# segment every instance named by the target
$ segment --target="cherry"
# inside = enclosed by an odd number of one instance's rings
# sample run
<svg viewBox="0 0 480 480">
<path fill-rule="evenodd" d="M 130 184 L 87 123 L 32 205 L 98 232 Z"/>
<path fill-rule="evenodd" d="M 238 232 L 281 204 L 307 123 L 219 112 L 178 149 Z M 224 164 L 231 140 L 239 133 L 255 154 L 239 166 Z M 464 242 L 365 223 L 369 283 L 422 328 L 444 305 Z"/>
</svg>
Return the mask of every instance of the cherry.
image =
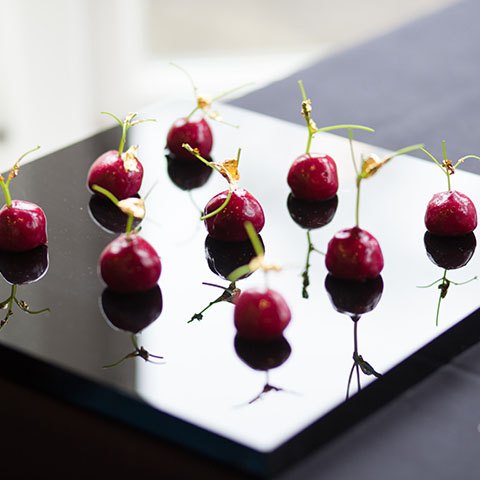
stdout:
<svg viewBox="0 0 480 480">
<path fill-rule="evenodd" d="M 260 340 L 268 340 L 281 337 L 283 332 L 291 320 L 291 312 L 284 298 L 276 291 L 269 289 L 264 290 L 250 289 L 242 292 L 236 301 L 234 315 L 234 323 L 239 336 L 249 339 Z"/>
<path fill-rule="evenodd" d="M 313 201 L 328 200 L 336 195 L 338 188 L 338 178 L 336 164 L 331 156 L 318 154 L 303 154 L 296 159 L 291 166 L 288 173 L 287 180 L 294 196 L 299 199 Z"/>
<path fill-rule="evenodd" d="M 169 177 L 174 184 L 182 190 L 189 191 L 203 186 L 209 179 L 213 171 L 209 166 L 199 162 L 192 162 L 190 154 L 188 160 L 178 158 L 171 154 L 166 155 L 167 161 L 167 172 Z M 213 160 L 210 157 L 206 159 L 210 162 Z"/>
<path fill-rule="evenodd" d="M 186 75 L 191 84 L 196 101 L 196 105 L 188 116 L 177 119 L 170 128 L 167 135 L 166 147 L 179 161 L 180 159 L 193 160 L 192 156 L 181 145 L 188 144 L 194 149 L 203 157 L 209 156 L 213 145 L 213 136 L 211 128 L 205 118 L 192 119 L 192 116 L 199 111 L 213 120 L 224 123 L 219 113 L 211 110 L 212 103 L 234 92 L 243 86 L 224 92 L 211 99 L 199 94 L 197 88 L 188 72 L 177 65 L 172 64 Z"/>
<path fill-rule="evenodd" d="M 227 241 L 217 240 L 207 234 L 205 241 L 205 254 L 209 268 L 215 274 L 225 279 L 236 269 L 243 265 L 248 264 L 256 255 L 255 249 L 250 241 L 231 242 Z M 246 278 L 253 272 L 249 271 L 244 276 L 239 278 Z M 259 237 L 258 237 L 264 250 L 263 240 Z"/>
<path fill-rule="evenodd" d="M 329 274 L 325 280 L 325 287 L 329 295 L 331 303 L 338 312 L 352 316 L 359 316 L 371 311 L 376 307 L 380 300 L 383 292 L 383 281 L 381 275 L 363 282 L 358 282 L 339 279 Z"/>
<path fill-rule="evenodd" d="M 427 231 L 424 236 L 424 242 L 428 258 L 436 265 L 444 269 L 451 270 L 461 268 L 467 264 L 471 259 L 475 251 L 476 245 L 476 239 L 473 232 L 464 236 L 456 237 L 444 237 L 434 235 Z"/>
<path fill-rule="evenodd" d="M 381 160 L 374 155 L 364 158 L 359 169 L 355 160 L 352 135 L 349 135 L 353 163 L 356 175 L 356 188 L 357 192 L 355 213 L 356 227 L 344 229 L 336 233 L 328 245 L 325 261 L 328 271 L 336 278 L 348 280 L 363 281 L 377 277 L 383 269 L 384 263 L 383 255 L 379 244 L 375 237 L 367 231 L 360 228 L 359 223 L 360 189 L 362 181 L 372 176 L 388 162 L 397 156 L 405 154 L 423 147 L 423 145 L 415 145 L 404 148 L 392 153 Z"/>
<path fill-rule="evenodd" d="M 166 145 L 170 152 L 178 159 L 184 159 L 191 160 L 194 158 L 181 146 L 186 142 L 194 148 L 197 148 L 200 154 L 204 157 L 209 157 L 213 144 L 213 136 L 210 127 L 204 118 L 197 120 L 192 120 L 188 118 L 180 118 L 173 123 L 167 135 L 167 141 Z"/>
<path fill-rule="evenodd" d="M 350 135 L 352 129 L 359 129 L 373 132 L 373 129 L 358 125 L 336 125 L 322 128 L 318 128 L 316 124 L 311 117 L 311 101 L 307 96 L 302 82 L 300 79 L 299 84 L 302 95 L 302 107 L 301 112 L 306 122 L 308 130 L 308 140 L 305 154 L 301 155 L 294 161 L 289 170 L 287 178 L 287 182 L 291 189 L 294 196 L 299 199 L 313 201 L 328 200 L 336 195 L 338 188 L 338 177 L 336 164 L 332 157 L 324 154 L 314 153 L 310 153 L 310 149 L 313 136 L 317 133 L 341 129 L 347 129 Z"/>
<path fill-rule="evenodd" d="M 218 240 L 231 241 L 243 241 L 249 239 L 244 227 L 246 221 L 250 221 L 258 234 L 263 228 L 265 221 L 263 209 L 257 199 L 247 191 L 240 188 L 233 190 L 227 190 L 216 195 L 208 202 L 204 209 L 204 215 L 207 216 L 218 210 L 226 201 L 230 194 L 230 199 L 227 205 L 220 211 L 214 215 L 209 217 L 204 220 L 207 230 L 210 236 Z"/>
<path fill-rule="evenodd" d="M 31 250 L 23 252 L 4 252 L 0 251 L 0 271 L 5 280 L 12 285 L 20 285 L 32 283 L 38 280 L 44 276 L 48 268 L 49 263 L 48 248 L 46 245 L 41 245 Z"/>
<path fill-rule="evenodd" d="M 425 215 L 425 223 L 427 230 L 433 234 L 443 236 L 461 236 L 473 232 L 477 225 L 477 214 L 476 209 L 472 201 L 468 196 L 456 191 L 447 191 L 436 193 L 428 203 Z"/>
<path fill-rule="evenodd" d="M 329 272 L 337 278 L 360 281 L 377 277 L 383 269 L 384 263 L 383 255 L 379 244 L 375 237 L 365 230 L 358 227 L 354 227 L 338 231 L 329 242 L 325 259 L 326 266 Z"/>
<path fill-rule="evenodd" d="M 128 233 L 119 236 L 108 245 L 100 255 L 99 264 L 100 275 L 108 287 L 115 292 L 128 293 L 145 291 L 155 287 L 160 276 L 161 272 L 161 262 L 159 257 L 154 248 L 145 240 L 137 234 L 133 233 Z"/>
<path fill-rule="evenodd" d="M 122 134 L 118 150 L 111 150 L 106 152 L 96 159 L 89 169 L 87 180 L 88 186 L 91 190 L 93 185 L 97 185 L 107 190 L 120 200 L 136 195 L 140 189 L 143 177 L 143 167 L 137 157 L 137 146 L 132 146 L 124 153 L 127 131 L 133 126 L 148 121 L 155 121 L 151 119 L 143 120 L 135 120 L 136 113 L 129 113 L 123 122 L 116 116 L 108 112 L 101 112 L 111 116 L 119 123 L 122 128 Z"/>
<path fill-rule="evenodd" d="M 27 251 L 47 243 L 46 222 L 46 217 L 44 211 L 37 205 L 31 202 L 20 200 L 13 200 L 10 204 L 3 206 L 0 210 L 0 250 L 19 252 Z"/>
<path fill-rule="evenodd" d="M 470 198 L 460 192 L 451 190 L 451 175 L 455 173 L 455 169 L 467 159 L 472 158 L 480 160 L 480 157 L 473 155 L 467 155 L 461 158 L 454 164 L 447 158 L 446 146 L 446 142 L 442 141 L 443 162 L 441 163 L 429 152 L 424 148 L 421 149 L 442 171 L 447 177 L 448 191 L 436 193 L 428 203 L 424 219 L 427 230 L 433 234 L 443 236 L 460 236 L 465 235 L 473 231 L 477 225 L 477 215 L 475 206 Z"/>
<path fill-rule="evenodd" d="M 157 319 L 161 314 L 163 307 L 163 300 L 160 288 L 157 284 L 154 288 L 144 292 L 126 294 L 115 292 L 108 288 L 103 291 L 101 298 L 102 311 L 110 324 L 117 329 L 130 332 L 136 334 L 143 330 Z"/>
<path fill-rule="evenodd" d="M 35 248 L 41 245 L 47 244 L 46 217 L 44 211 L 37 205 L 31 202 L 22 200 L 12 200 L 9 187 L 11 182 L 18 174 L 20 161 L 28 154 L 41 148 L 38 146 L 20 156 L 10 171 L 6 180 L 0 174 L 0 186 L 3 191 L 5 199 L 5 204 L 0 210 L 0 250 L 19 252 L 27 251 Z"/>
</svg>

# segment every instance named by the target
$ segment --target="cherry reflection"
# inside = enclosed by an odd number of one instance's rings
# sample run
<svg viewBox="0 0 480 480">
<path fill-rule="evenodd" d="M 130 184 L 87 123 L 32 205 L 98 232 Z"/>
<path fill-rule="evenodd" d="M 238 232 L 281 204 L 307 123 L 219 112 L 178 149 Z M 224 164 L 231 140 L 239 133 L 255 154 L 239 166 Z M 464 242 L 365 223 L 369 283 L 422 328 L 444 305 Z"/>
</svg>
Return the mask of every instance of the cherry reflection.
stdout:
<svg viewBox="0 0 480 480">
<path fill-rule="evenodd" d="M 270 392 L 285 392 L 292 393 L 280 387 L 272 385 L 269 380 L 269 374 L 270 370 L 277 368 L 285 363 L 291 355 L 291 346 L 283 336 L 270 341 L 256 341 L 243 338 L 237 334 L 234 340 L 234 346 L 237 356 L 247 365 L 253 370 L 265 372 L 265 382 L 261 391 L 245 404 L 250 405 L 262 398 L 266 394 Z"/>
<path fill-rule="evenodd" d="M 356 375 L 357 385 L 357 392 L 361 390 L 361 371 L 364 375 L 378 377 L 382 375 L 376 371 L 373 366 L 364 359 L 359 353 L 358 330 L 358 323 L 363 315 L 372 311 L 378 304 L 381 298 L 383 291 L 383 280 L 381 276 L 375 278 L 364 282 L 359 282 L 337 279 L 330 274 L 325 278 L 325 287 L 330 298 L 332 305 L 338 312 L 349 316 L 353 322 L 354 349 L 353 352 L 353 364 L 348 377 L 346 397 L 348 399 L 350 395 L 350 389 L 354 374 Z"/>
<path fill-rule="evenodd" d="M 324 201 L 309 201 L 301 200 L 290 194 L 287 200 L 287 207 L 293 221 L 302 228 L 307 230 L 307 255 L 304 270 L 302 274 L 303 283 L 302 286 L 302 298 L 309 298 L 308 289 L 310 282 L 309 276 L 310 260 L 312 252 L 316 252 L 322 255 L 325 254 L 315 248 L 311 240 L 311 230 L 321 228 L 329 224 L 334 218 L 338 205 L 338 198 L 336 195 L 331 199 Z"/>
<path fill-rule="evenodd" d="M 123 233 L 126 231 L 128 220 L 128 215 L 121 210 L 113 202 L 102 195 L 96 193 L 91 196 L 88 207 L 91 216 L 95 223 L 110 233 Z M 132 228 L 136 228 L 141 222 L 141 220 L 137 218 L 133 218 Z"/>
<path fill-rule="evenodd" d="M 6 314 L 0 321 L 0 328 L 3 328 L 8 322 L 13 313 L 15 305 L 24 312 L 31 315 L 35 315 L 48 312 L 50 308 L 45 308 L 38 310 L 31 309 L 27 301 L 18 298 L 18 286 L 23 285 L 27 285 L 38 281 L 47 273 L 49 262 L 48 249 L 48 245 L 42 245 L 32 250 L 24 252 L 0 252 L 0 272 L 5 280 L 11 287 L 10 294 L 7 298 L 0 302 L 0 308 L 6 310 Z"/>
<path fill-rule="evenodd" d="M 443 269 L 443 276 L 428 285 L 419 286 L 419 288 L 429 288 L 436 285 L 439 290 L 439 297 L 437 302 L 436 315 L 436 326 L 439 326 L 439 321 L 441 302 L 446 296 L 451 285 L 460 286 L 477 279 L 477 276 L 464 281 L 458 282 L 453 281 L 447 278 L 447 272 L 451 270 L 457 270 L 466 266 L 473 256 L 476 248 L 476 238 L 473 232 L 464 236 L 456 237 L 445 237 L 434 235 L 427 231 L 424 236 L 424 243 L 428 258 L 437 266 Z"/>
<path fill-rule="evenodd" d="M 193 157 L 189 159 L 176 158 L 173 154 L 169 153 L 165 155 L 167 160 L 167 173 L 172 183 L 182 190 L 189 191 L 199 188 L 206 184 L 212 173 L 213 169 Z M 207 161 L 213 161 L 211 157 L 207 157 Z"/>
<path fill-rule="evenodd" d="M 163 359 L 162 356 L 152 354 L 142 346 L 138 344 L 138 335 L 146 328 L 158 319 L 163 309 L 163 299 L 160 287 L 158 285 L 152 289 L 145 292 L 127 294 L 121 294 L 106 288 L 102 293 L 100 301 L 101 309 L 103 315 L 107 322 L 113 329 L 130 333 L 133 350 L 115 362 L 104 366 L 103 368 L 110 368 L 118 365 L 130 358 L 140 357 L 147 362 L 152 363 L 163 363 L 151 359 Z"/>
<path fill-rule="evenodd" d="M 237 242 L 229 242 L 215 239 L 207 235 L 205 242 L 205 255 L 209 268 L 214 274 L 227 281 L 230 274 L 240 268 L 249 264 L 256 256 L 255 250 L 250 240 Z M 203 284 L 211 287 L 222 289 L 222 293 L 208 304 L 200 311 L 192 316 L 188 323 L 197 320 L 202 320 L 204 312 L 216 304 L 222 302 L 234 303 L 242 291 L 236 285 L 237 281 L 245 279 L 254 272 L 247 269 L 241 277 L 235 281 L 229 283 L 227 287 L 207 282 L 203 282 Z M 259 237 L 263 250 L 264 244 L 260 235 Z"/>
</svg>

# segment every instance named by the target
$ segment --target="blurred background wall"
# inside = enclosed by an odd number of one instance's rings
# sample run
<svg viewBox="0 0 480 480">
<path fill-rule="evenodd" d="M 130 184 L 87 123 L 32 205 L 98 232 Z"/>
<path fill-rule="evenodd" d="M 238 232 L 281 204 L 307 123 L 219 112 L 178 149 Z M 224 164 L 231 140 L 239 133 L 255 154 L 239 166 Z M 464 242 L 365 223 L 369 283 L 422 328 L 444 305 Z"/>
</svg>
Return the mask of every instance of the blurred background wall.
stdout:
<svg viewBox="0 0 480 480">
<path fill-rule="evenodd" d="M 201 91 L 215 93 L 249 82 L 255 82 L 237 95 L 283 77 L 304 66 L 352 45 L 388 31 L 417 17 L 456 2 L 453 0 L 310 0 L 275 0 L 234 2 L 217 0 L 196 1 L 192 0 L 0 0 L 0 169 L 7 169 L 19 154 L 37 144 L 43 145 L 38 156 L 74 142 L 110 125 L 111 121 L 98 113 L 106 109 L 122 116 L 129 111 L 141 111 L 142 105 L 174 98 L 191 98 L 191 88 L 182 73 L 168 65 L 174 61 L 189 71 Z"/>
</svg>

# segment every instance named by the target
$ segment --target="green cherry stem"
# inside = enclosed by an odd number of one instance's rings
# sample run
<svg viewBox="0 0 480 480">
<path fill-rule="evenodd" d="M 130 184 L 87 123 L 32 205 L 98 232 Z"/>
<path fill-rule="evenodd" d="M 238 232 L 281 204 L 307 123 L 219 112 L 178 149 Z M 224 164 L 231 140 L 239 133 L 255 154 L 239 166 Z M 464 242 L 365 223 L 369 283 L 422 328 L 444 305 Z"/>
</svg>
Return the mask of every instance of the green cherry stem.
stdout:
<svg viewBox="0 0 480 480">
<path fill-rule="evenodd" d="M 107 197 L 113 204 L 117 206 L 119 202 L 119 201 L 116 197 L 116 196 L 106 189 L 98 185 L 95 184 L 90 188 L 96 192 L 100 193 Z"/>
<path fill-rule="evenodd" d="M 451 189 L 451 186 L 450 175 L 448 172 L 436 158 L 428 151 L 424 148 L 420 148 L 420 150 L 424 152 L 428 157 L 434 161 L 434 162 L 442 171 L 447 177 L 448 191 L 452 190 Z"/>
<path fill-rule="evenodd" d="M 355 157 L 353 141 L 353 134 L 352 129 L 348 128 L 348 136 L 350 148 L 351 157 L 354 168 L 355 173 L 358 178 L 359 172 L 357 164 Z"/>
<path fill-rule="evenodd" d="M 17 176 L 20 162 L 28 155 L 33 152 L 34 152 L 41 148 L 38 144 L 37 146 L 29 150 L 21 155 L 16 161 L 12 167 L 10 171 L 6 181 L 2 175 L 0 175 L 0 186 L 2 189 L 4 195 L 5 201 L 7 207 L 11 207 L 12 203 L 11 193 L 10 195 L 9 187 L 11 180 Z"/>
<path fill-rule="evenodd" d="M 150 119 L 134 120 L 138 113 L 129 113 L 123 121 L 118 117 L 112 113 L 106 111 L 102 111 L 101 114 L 109 115 L 120 125 L 122 129 L 122 133 L 118 149 L 118 156 L 122 156 L 125 145 L 127 133 L 130 128 L 141 123 L 150 122 L 155 122 L 155 119 Z"/>
<path fill-rule="evenodd" d="M 323 127 L 315 129 L 314 134 L 318 133 L 319 132 L 327 132 L 342 129 L 347 129 L 348 131 L 353 130 L 360 130 L 370 132 L 375 132 L 375 130 L 369 127 L 361 125 L 351 124 L 338 124 L 340 125 L 335 125 Z"/>
<path fill-rule="evenodd" d="M 257 258 L 263 258 L 265 253 L 261 242 L 258 235 L 255 230 L 251 222 L 248 221 L 244 223 L 244 227 L 246 231 L 250 241 L 253 247 Z M 230 282 L 234 283 L 241 278 L 252 271 L 252 269 L 249 262 L 249 264 L 241 266 L 237 268 L 228 275 L 227 278 Z"/>
<path fill-rule="evenodd" d="M 232 193 L 232 188 L 229 188 L 226 199 L 225 200 L 218 208 L 211 212 L 207 214 L 200 217 L 200 220 L 203 221 L 212 217 L 216 215 L 222 211 L 228 204 L 230 201 L 233 191 Z"/>
<path fill-rule="evenodd" d="M 106 197 L 116 206 L 118 206 L 119 201 L 116 197 L 116 196 L 106 189 L 98 185 L 94 184 L 91 188 L 94 191 L 104 195 Z M 127 214 L 128 216 L 126 226 L 126 230 L 125 232 L 127 236 L 131 233 L 133 225 L 134 218 L 133 214 L 129 213 Z"/>
<path fill-rule="evenodd" d="M 308 133 L 308 137 L 306 149 L 306 154 L 310 154 L 311 143 L 315 130 L 314 124 L 312 126 L 312 121 L 310 115 L 311 107 L 308 99 L 306 93 L 302 80 L 297 80 L 301 91 L 302 97 L 302 114 L 304 117 L 307 125 Z"/>
<path fill-rule="evenodd" d="M 308 245 L 307 254 L 304 272 L 302 274 L 303 281 L 302 290 L 302 297 L 308 300 L 309 296 L 307 288 L 310 284 L 309 273 L 310 263 L 310 259 L 312 252 L 317 251 L 314 246 L 311 240 L 311 234 L 310 230 L 307 230 L 307 237 Z"/>
<path fill-rule="evenodd" d="M 470 158 L 471 158 L 475 159 L 480 160 L 480 157 L 475 155 L 467 155 L 465 156 L 460 158 L 454 166 L 455 169 L 459 164 L 460 164 L 464 162 L 466 160 Z"/>
<path fill-rule="evenodd" d="M 357 187 L 356 198 L 355 217 L 355 222 L 357 229 L 359 226 L 359 216 L 360 196 L 360 190 L 361 182 L 362 178 L 359 176 L 357 180 Z"/>
<path fill-rule="evenodd" d="M 200 155 L 197 150 L 192 148 L 188 143 L 183 143 L 182 147 L 192 154 L 206 165 L 211 168 L 215 170 L 219 173 L 223 175 L 222 171 L 220 167 L 214 163 L 207 160 Z M 202 221 L 210 218 L 216 215 L 222 211 L 226 207 L 230 201 L 235 185 L 229 182 L 229 189 L 225 201 L 216 209 L 214 211 L 200 217 Z M 236 159 L 238 164 L 240 160 L 241 148 L 238 148 L 237 155 Z"/>
<path fill-rule="evenodd" d="M 447 291 L 448 286 L 450 282 L 446 279 L 447 269 L 445 269 L 444 272 L 440 285 L 438 287 L 440 291 L 438 300 L 437 304 L 436 315 L 436 325 L 438 328 L 439 322 L 439 318 L 441 302 L 443 298 L 445 298 Z"/>
</svg>

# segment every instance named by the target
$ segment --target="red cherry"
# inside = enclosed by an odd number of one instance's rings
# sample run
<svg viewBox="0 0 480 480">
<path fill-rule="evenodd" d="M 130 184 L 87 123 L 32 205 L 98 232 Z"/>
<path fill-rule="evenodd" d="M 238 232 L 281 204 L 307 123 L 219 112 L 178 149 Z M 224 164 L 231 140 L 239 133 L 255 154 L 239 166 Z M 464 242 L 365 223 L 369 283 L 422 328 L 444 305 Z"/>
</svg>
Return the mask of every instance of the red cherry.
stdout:
<svg viewBox="0 0 480 480">
<path fill-rule="evenodd" d="M 37 205 L 31 202 L 20 200 L 13 200 L 10 207 L 4 206 L 0 209 L 0 250 L 13 251 L 19 252 L 31 250 L 41 245 L 47 244 L 46 219 L 44 211 Z"/>
<path fill-rule="evenodd" d="M 342 279 L 360 281 L 376 278 L 382 270 L 384 265 L 383 255 L 378 241 L 368 232 L 358 227 L 355 227 L 338 231 L 329 242 L 325 259 L 326 266 L 328 270 L 334 277 Z"/>
<path fill-rule="evenodd" d="M 100 255 L 99 264 L 100 275 L 109 288 L 113 291 L 123 293 L 139 292 L 148 290 L 155 287 L 160 276 L 161 270 L 161 262 L 159 257 L 154 248 L 145 240 L 141 237 L 135 234 L 123 234 L 118 237 L 109 244 L 107 246 Z"/>
<path fill-rule="evenodd" d="M 291 320 L 291 312 L 284 298 L 278 292 L 269 289 L 265 290 L 248 289 L 240 294 L 235 305 L 234 318 L 234 323 L 239 335 L 244 338 L 259 340 L 269 340 L 280 337 Z"/>
<path fill-rule="evenodd" d="M 462 193 L 455 191 L 440 192 L 434 195 L 428 204 L 425 216 L 425 223 L 427 230 L 433 234 L 441 236 L 458 236 L 465 235 L 473 231 L 477 225 L 477 215 L 475 207 L 471 199 Z"/>
<path fill-rule="evenodd" d="M 182 147 L 184 143 L 188 144 L 193 148 L 197 148 L 202 157 L 209 157 L 213 144 L 213 136 L 209 125 L 204 118 L 196 121 L 190 120 L 186 118 L 180 118 L 174 122 L 167 135 L 167 147 L 174 156 L 180 159 L 187 159 L 196 161 L 195 158 Z"/>
<path fill-rule="evenodd" d="M 243 241 L 249 238 L 244 226 L 245 221 L 250 221 L 258 234 L 263 228 L 265 221 L 264 212 L 258 200 L 246 190 L 238 188 L 233 191 L 229 202 L 226 207 L 217 214 L 209 218 L 204 221 L 208 232 L 210 236 L 218 240 L 235 241 Z M 204 216 L 214 211 L 222 205 L 226 199 L 228 194 L 228 190 L 215 195 L 206 205 L 204 211 Z"/>
<path fill-rule="evenodd" d="M 90 190 L 94 184 L 101 186 L 113 194 L 119 200 L 131 197 L 137 194 L 141 187 L 143 176 L 143 166 L 136 158 L 125 161 L 123 159 L 116 150 L 110 150 L 97 158 L 90 168 L 88 174 L 88 185 Z"/>
<path fill-rule="evenodd" d="M 296 198 L 311 201 L 327 200 L 335 196 L 338 189 L 338 178 L 336 164 L 334 160 L 328 155 L 314 154 L 303 154 L 294 161 L 288 173 L 287 182 Z"/>
</svg>

